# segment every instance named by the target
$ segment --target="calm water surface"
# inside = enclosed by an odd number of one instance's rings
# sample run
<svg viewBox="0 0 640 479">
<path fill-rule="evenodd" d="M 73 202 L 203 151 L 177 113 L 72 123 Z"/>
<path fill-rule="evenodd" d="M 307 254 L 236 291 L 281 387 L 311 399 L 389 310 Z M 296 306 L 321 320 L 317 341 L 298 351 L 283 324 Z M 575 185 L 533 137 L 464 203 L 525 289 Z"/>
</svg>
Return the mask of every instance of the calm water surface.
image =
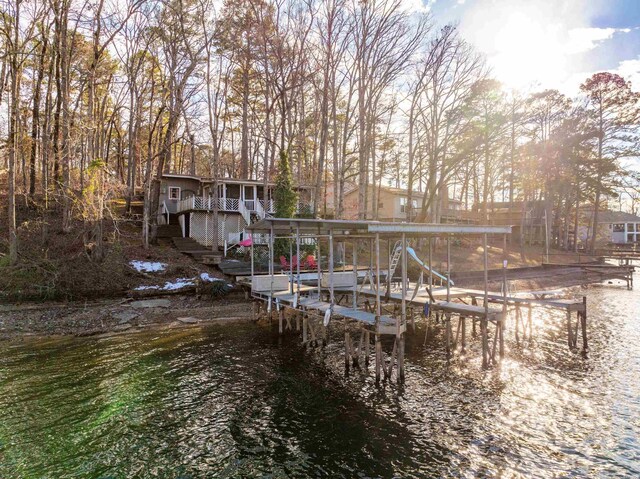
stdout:
<svg viewBox="0 0 640 479">
<path fill-rule="evenodd" d="M 389 382 L 377 387 L 371 373 L 356 372 L 345 378 L 339 331 L 325 351 L 305 351 L 294 336 L 281 338 L 268 327 L 251 324 L 217 325 L 204 329 L 174 330 L 97 339 L 73 339 L 0 344 L 0 478 L 54 478 L 347 477 L 640 477 L 640 293 L 611 287 L 588 289 L 591 352 L 587 359 L 567 351 L 561 313 L 536 312 L 536 345 L 518 350 L 510 340 L 508 358 L 501 367 L 482 373 L 476 343 L 467 357 L 447 363 L 438 340 L 423 348 L 421 330 L 407 343 L 407 379 L 403 388 Z"/>
</svg>

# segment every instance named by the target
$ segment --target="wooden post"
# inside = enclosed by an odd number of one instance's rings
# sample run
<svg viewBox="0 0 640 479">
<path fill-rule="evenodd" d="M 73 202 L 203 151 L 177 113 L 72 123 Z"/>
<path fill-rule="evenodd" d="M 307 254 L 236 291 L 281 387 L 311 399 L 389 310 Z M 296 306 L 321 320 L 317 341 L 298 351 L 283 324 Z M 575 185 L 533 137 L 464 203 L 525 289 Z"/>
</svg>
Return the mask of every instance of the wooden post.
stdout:
<svg viewBox="0 0 640 479">
<path fill-rule="evenodd" d="M 566 313 L 567 327 L 567 337 L 568 345 L 570 349 L 573 349 L 574 342 L 573 339 L 573 335 L 571 317 L 571 313 L 568 309 Z"/>
<path fill-rule="evenodd" d="M 300 301 L 300 290 L 301 286 L 300 269 L 300 238 L 299 225 L 300 224 L 296 223 L 296 246 L 297 268 L 297 281 L 296 281 L 298 297 L 298 301 Z"/>
<path fill-rule="evenodd" d="M 483 355 L 483 368 L 488 367 L 488 315 L 489 310 L 488 295 L 488 258 L 487 235 L 486 232 L 483 236 L 483 249 L 484 271 L 484 316 L 481 321 L 481 331 Z"/>
<path fill-rule="evenodd" d="M 520 307 L 518 303 L 516 303 L 514 307 L 515 325 L 515 335 L 516 343 L 519 347 L 519 326 L 521 313 L 520 311 Z"/>
<path fill-rule="evenodd" d="M 588 352 L 587 329 L 587 310 L 586 303 L 587 299 L 586 296 L 583 296 L 584 311 L 582 311 L 580 316 L 581 318 L 582 337 L 583 347 L 583 352 Z"/>
<path fill-rule="evenodd" d="M 450 240 L 450 236 L 447 236 L 447 255 L 446 260 L 447 264 L 446 275 L 447 279 L 446 290 L 446 299 L 448 303 L 450 300 Z"/>
<path fill-rule="evenodd" d="M 345 368 L 347 372 L 349 371 L 350 363 L 349 359 L 350 357 L 350 336 L 349 332 L 345 329 Z M 345 320 L 345 325 L 346 323 L 346 318 Z"/>
<path fill-rule="evenodd" d="M 431 292 L 433 283 L 432 264 L 432 238 L 433 237 L 429 236 L 428 247 L 428 256 L 429 278 L 429 289 Z M 429 300 L 430 302 L 430 306 L 431 304 L 431 296 Z"/>
<path fill-rule="evenodd" d="M 487 319 L 482 317 L 480 325 L 481 329 L 482 353 L 483 360 L 482 363 L 482 367 L 487 369 L 488 365 L 488 351 L 489 353 L 488 344 L 488 336 Z"/>
<path fill-rule="evenodd" d="M 461 352 L 463 355 L 466 351 L 466 319 L 465 315 L 460 317 L 461 325 Z"/>
<path fill-rule="evenodd" d="M 318 273 L 317 282 L 317 288 L 318 300 L 322 300 L 321 293 L 321 278 L 322 274 L 321 263 L 321 248 L 320 244 L 321 240 L 320 234 L 319 233 L 316 239 L 317 262 L 317 275 Z"/>
<path fill-rule="evenodd" d="M 273 316 L 273 299 L 274 275 L 274 268 L 273 264 L 274 248 L 274 232 L 273 223 L 270 226 L 269 250 L 268 261 L 268 265 L 270 277 L 270 286 L 269 307 L 270 321 Z"/>
<path fill-rule="evenodd" d="M 306 345 L 308 341 L 308 316 L 305 311 L 305 313 L 303 313 L 303 344 Z"/>
<path fill-rule="evenodd" d="M 425 335 L 423 343 L 423 346 L 426 346 L 429 334 L 431 312 L 432 310 L 432 287 L 433 283 L 432 266 L 432 238 L 430 235 L 428 238 L 428 255 L 429 281 L 428 285 L 429 293 L 429 312 L 426 318 L 426 324 Z"/>
<path fill-rule="evenodd" d="M 333 313 L 334 299 L 334 254 L 333 233 L 331 229 L 329 231 L 329 262 L 328 266 L 329 282 L 329 290 L 330 308 Z"/>
<path fill-rule="evenodd" d="M 381 343 L 380 336 L 377 332 L 375 335 L 375 348 L 376 362 L 375 367 L 376 371 L 375 373 L 376 377 L 376 381 L 379 382 L 381 377 L 382 357 L 382 348 Z"/>
<path fill-rule="evenodd" d="M 357 292 L 358 276 L 357 271 L 358 273 L 357 264 L 357 241 L 354 237 L 353 242 L 353 252 L 352 256 L 353 266 L 353 272 L 354 276 L 353 280 L 352 301 L 352 307 L 355 311 L 357 308 Z"/>
<path fill-rule="evenodd" d="M 398 339 L 399 344 L 398 349 L 398 376 L 397 378 L 398 382 L 402 382 L 405 377 L 404 359 L 405 347 L 405 339 L 404 334 Z"/>
<path fill-rule="evenodd" d="M 499 339 L 500 341 L 500 358 L 504 358 L 504 333 L 507 316 L 507 267 L 508 263 L 507 246 L 507 236 L 506 232 L 503 236 L 503 300 L 502 317 L 499 325 L 500 329 Z"/>
<path fill-rule="evenodd" d="M 279 334 L 283 334 L 284 318 L 284 309 L 283 307 L 281 308 L 280 309 L 278 305 L 276 306 L 277 310 L 279 308 L 278 315 L 279 319 Z"/>
<path fill-rule="evenodd" d="M 488 301 L 488 255 L 487 236 L 486 232 L 483 236 L 483 249 L 484 271 L 484 300 L 485 318 L 487 321 L 488 317 L 489 304 Z"/>
<path fill-rule="evenodd" d="M 370 332 L 369 330 L 365 330 L 365 365 L 367 365 L 368 367 L 370 356 Z"/>
<path fill-rule="evenodd" d="M 406 234 L 402 233 L 402 248 L 401 252 L 402 270 L 402 286 L 401 291 L 402 295 L 401 304 L 401 313 L 400 322 L 396 317 L 396 339 L 399 343 L 398 352 L 398 380 L 402 380 L 404 377 L 404 337 L 403 328 L 406 328 L 406 315 L 407 309 L 406 305 L 407 285 L 407 281 L 408 277 L 407 272 L 407 251 Z"/>
<path fill-rule="evenodd" d="M 396 334 L 399 338 L 401 327 L 401 325 L 406 324 L 406 306 L 407 284 L 407 262 L 406 239 L 406 235 L 404 232 L 402 235 L 401 258 L 401 276 L 402 280 L 401 291 L 402 296 L 401 301 L 401 323 L 396 322 Z"/>
<path fill-rule="evenodd" d="M 254 245 L 252 240 L 250 247 L 250 253 L 251 259 L 250 258 L 251 271 L 251 275 L 253 281 L 254 273 L 254 249 Z"/>
<path fill-rule="evenodd" d="M 450 314 L 446 313 L 444 317 L 445 323 L 445 342 L 446 342 L 445 346 L 447 359 L 449 359 L 451 355 L 451 327 Z"/>
<path fill-rule="evenodd" d="M 380 234 L 376 232 L 375 237 L 375 247 L 376 255 L 375 253 L 376 271 L 376 327 L 377 327 L 381 314 L 381 306 L 380 283 Z"/>
<path fill-rule="evenodd" d="M 290 239 L 289 241 L 289 249 L 290 257 L 289 255 L 290 271 L 290 278 L 289 285 L 290 283 L 289 291 L 290 289 L 290 294 L 294 295 L 293 269 L 294 265 L 293 264 L 293 245 Z"/>
</svg>

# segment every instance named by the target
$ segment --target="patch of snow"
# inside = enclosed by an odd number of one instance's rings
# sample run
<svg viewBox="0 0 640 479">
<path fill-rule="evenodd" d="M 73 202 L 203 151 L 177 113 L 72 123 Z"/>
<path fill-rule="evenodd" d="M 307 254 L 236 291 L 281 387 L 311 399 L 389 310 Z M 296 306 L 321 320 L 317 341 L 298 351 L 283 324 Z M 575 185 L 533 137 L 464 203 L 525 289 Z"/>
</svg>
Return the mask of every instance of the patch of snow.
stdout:
<svg viewBox="0 0 640 479">
<path fill-rule="evenodd" d="M 204 272 L 200 274 L 200 279 L 205 282 L 213 282 L 222 281 L 221 279 L 213 277 L 206 272 Z"/>
<path fill-rule="evenodd" d="M 184 288 L 188 286 L 194 286 L 196 281 L 197 277 L 192 278 L 179 278 L 173 281 L 169 281 L 164 284 L 164 286 L 155 285 L 139 286 L 134 289 L 136 290 L 163 290 L 167 291 L 176 290 Z M 212 276 L 205 272 L 199 275 L 199 278 L 204 282 L 222 282 L 223 280 Z M 229 288 L 233 288 L 233 284 L 228 284 Z"/>
<path fill-rule="evenodd" d="M 145 261 L 133 260 L 129 262 L 129 263 L 132 268 L 139 272 L 157 272 L 164 271 L 168 264 L 157 262 L 151 262 Z"/>
<path fill-rule="evenodd" d="M 181 289 L 188 286 L 194 286 L 195 284 L 192 278 L 179 278 L 172 282 L 167 282 L 162 289 L 165 290 L 174 290 Z"/>
<path fill-rule="evenodd" d="M 195 284 L 193 278 L 179 278 L 174 281 L 170 281 L 166 282 L 164 286 L 153 285 L 136 287 L 135 290 L 161 290 L 168 291 L 181 289 L 188 286 L 194 286 Z"/>
</svg>

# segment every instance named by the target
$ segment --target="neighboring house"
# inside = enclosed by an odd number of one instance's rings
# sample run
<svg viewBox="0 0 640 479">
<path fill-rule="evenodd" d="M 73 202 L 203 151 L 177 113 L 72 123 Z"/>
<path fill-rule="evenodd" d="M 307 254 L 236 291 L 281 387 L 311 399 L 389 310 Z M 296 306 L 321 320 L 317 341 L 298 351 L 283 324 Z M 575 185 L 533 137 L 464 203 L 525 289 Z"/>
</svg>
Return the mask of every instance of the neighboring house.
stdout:
<svg viewBox="0 0 640 479">
<path fill-rule="evenodd" d="M 328 219 L 335 218 L 335 214 L 336 204 L 335 206 L 334 182 L 331 180 L 326 183 L 324 190 L 324 196 L 322 202 L 322 204 L 318 205 L 318 214 L 324 218 Z M 347 181 L 344 185 L 342 198 L 343 204 L 343 210 L 345 209 L 344 200 L 345 194 L 357 188 L 356 184 Z"/>
<path fill-rule="evenodd" d="M 640 216 L 629 213 L 618 211 L 603 210 L 598 212 L 598 220 L 597 243 L 604 244 L 608 243 L 619 244 L 630 244 L 640 242 Z M 579 227 L 579 238 L 584 244 L 588 237 L 592 238 L 592 232 L 593 210 L 586 210 L 583 214 L 583 225 Z"/>
<path fill-rule="evenodd" d="M 424 192 L 412 191 L 413 218 L 408 218 L 408 193 L 406 189 L 383 186 L 378 189 L 378 220 L 385 222 L 400 222 L 414 220 L 421 208 Z M 475 223 L 475 218 L 470 212 L 463 209 L 463 202 L 453 199 L 448 199 L 443 202 L 441 213 L 441 223 Z M 356 219 L 358 215 L 358 200 L 359 190 L 357 186 L 344 193 L 344 219 Z M 370 185 L 368 192 L 368 202 L 371 203 L 373 189 Z M 366 217 L 373 218 L 373 213 L 370 207 Z"/>
<path fill-rule="evenodd" d="M 218 201 L 218 245 L 234 244 L 243 239 L 245 227 L 251 223 L 274 213 L 273 189 L 275 185 L 270 182 L 267 186 L 267 202 L 264 201 L 264 182 L 256 180 L 243 180 L 224 178 L 218 180 L 218 192 L 213 191 L 213 179 L 186 175 L 170 174 L 163 174 L 161 179 L 159 209 L 160 222 L 169 222 L 169 215 L 177 215 L 182 231 L 183 237 L 191 237 L 204 246 L 213 245 L 212 227 L 214 202 Z M 296 213 L 307 214 L 311 211 L 312 187 L 297 187 L 299 198 Z"/>
<path fill-rule="evenodd" d="M 545 233 L 544 228 L 544 202 L 540 201 L 514 201 L 512 202 L 489 202 L 487 205 L 487 214 L 488 218 L 483 218 L 483 212 L 484 202 L 474 205 L 473 210 L 477 217 L 479 222 L 483 224 L 506 226 L 512 226 L 512 237 L 519 241 L 522 236 L 525 243 L 534 244 L 544 242 Z"/>
</svg>

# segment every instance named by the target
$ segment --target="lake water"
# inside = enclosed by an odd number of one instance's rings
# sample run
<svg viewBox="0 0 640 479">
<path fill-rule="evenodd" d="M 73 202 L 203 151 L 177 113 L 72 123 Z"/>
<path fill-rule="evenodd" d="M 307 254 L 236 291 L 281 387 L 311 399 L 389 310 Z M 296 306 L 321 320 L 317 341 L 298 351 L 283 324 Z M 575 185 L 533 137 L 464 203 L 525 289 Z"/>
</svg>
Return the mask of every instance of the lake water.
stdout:
<svg viewBox="0 0 640 479">
<path fill-rule="evenodd" d="M 423 349 L 423 329 L 407 341 L 406 384 L 375 383 L 372 369 L 345 377 L 339 330 L 325 351 L 305 350 L 291 333 L 283 338 L 266 325 L 246 324 L 213 325 L 202 329 L 165 330 L 105 338 L 42 340 L 0 344 L 0 478 L 72 478 L 331 477 L 640 477 L 640 293 L 612 287 L 588 289 L 590 352 L 586 359 L 567 350 L 562 314 L 537 310 L 534 348 L 516 349 L 509 331 L 507 357 L 500 367 L 482 372 L 477 343 L 467 357 L 447 362 L 437 337 Z"/>
</svg>

